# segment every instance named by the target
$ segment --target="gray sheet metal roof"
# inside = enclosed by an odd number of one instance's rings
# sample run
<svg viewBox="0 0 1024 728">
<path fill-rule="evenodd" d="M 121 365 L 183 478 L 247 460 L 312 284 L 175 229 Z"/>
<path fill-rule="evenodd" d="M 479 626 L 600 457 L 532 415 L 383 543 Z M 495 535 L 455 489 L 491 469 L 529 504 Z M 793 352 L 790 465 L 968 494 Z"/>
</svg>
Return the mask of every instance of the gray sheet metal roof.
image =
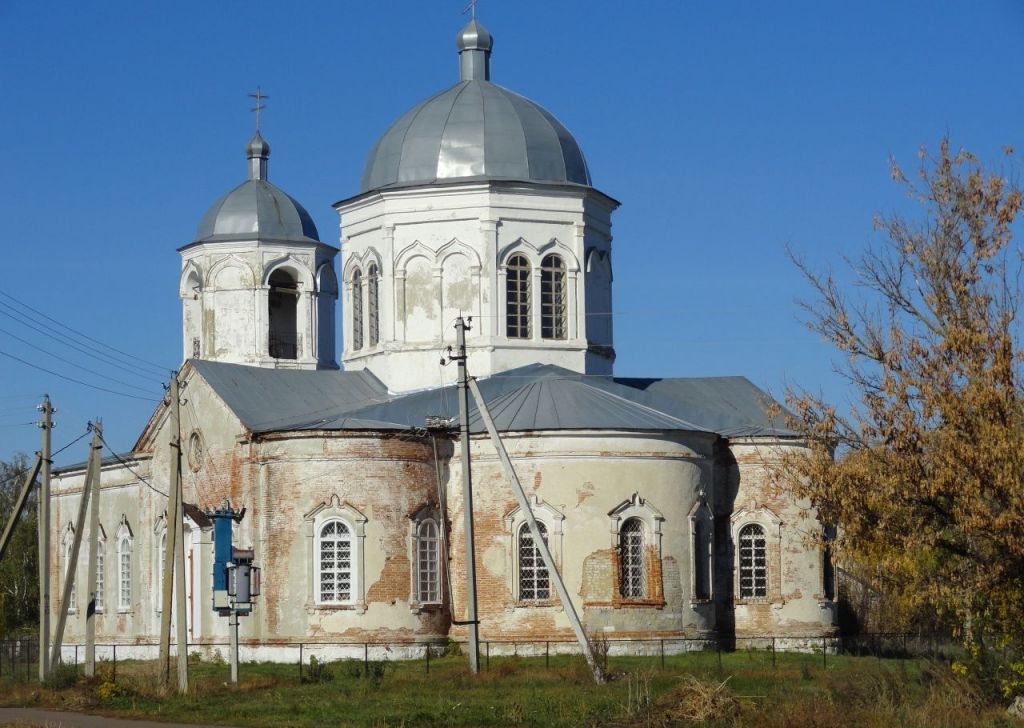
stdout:
<svg viewBox="0 0 1024 728">
<path fill-rule="evenodd" d="M 335 419 L 342 412 L 388 399 L 387 389 L 370 371 L 304 370 L 271 369 L 193 359 L 190 363 L 250 431 L 257 432 L 297 429 L 328 416 Z"/>
<path fill-rule="evenodd" d="M 195 242 L 207 242 L 256 239 L 307 242 L 319 242 L 318 233 L 312 218 L 302 205 L 267 180 L 267 169 L 270 147 L 257 132 L 246 148 L 249 165 L 249 179 L 220 198 L 207 210 L 198 227 Z"/>
<path fill-rule="evenodd" d="M 489 59 L 493 38 L 474 20 L 459 34 L 458 45 L 461 54 L 480 55 L 475 61 L 465 58 L 460 59 L 462 77 L 459 83 L 421 102 L 402 115 L 380 138 L 369 155 L 360 187 L 361 193 L 383 188 L 407 186 L 455 180 L 510 180 L 591 185 L 591 178 L 582 151 L 573 136 L 552 114 L 536 103 L 489 81 Z"/>
<path fill-rule="evenodd" d="M 774 435 L 788 437 L 796 434 L 785 428 L 781 418 L 769 419 L 767 411 L 771 398 L 743 377 L 660 379 L 622 379 L 583 375 L 551 365 L 531 365 L 479 380 L 479 385 L 500 431 L 597 430 L 683 431 L 715 433 L 726 437 Z M 424 427 L 428 416 L 454 417 L 457 412 L 457 394 L 455 386 L 389 396 L 381 382 L 366 370 L 353 372 L 277 370 L 194 360 L 193 365 L 251 431 L 330 430 L 399 431 Z M 485 431 L 471 399 L 470 426 L 473 432 Z"/>
</svg>

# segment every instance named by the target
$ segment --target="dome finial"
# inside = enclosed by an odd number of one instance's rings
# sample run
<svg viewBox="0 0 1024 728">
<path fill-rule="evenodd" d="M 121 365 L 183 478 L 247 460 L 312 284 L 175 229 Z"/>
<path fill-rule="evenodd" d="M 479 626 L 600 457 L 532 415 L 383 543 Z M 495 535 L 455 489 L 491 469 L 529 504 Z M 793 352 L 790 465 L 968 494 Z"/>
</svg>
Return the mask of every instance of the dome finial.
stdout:
<svg viewBox="0 0 1024 728">
<path fill-rule="evenodd" d="M 460 81 L 478 80 L 489 81 L 490 77 L 489 62 L 493 44 L 493 36 L 475 19 L 475 1 L 470 4 L 473 10 L 474 16 L 470 21 L 459 33 L 456 40 L 460 58 Z"/>
<path fill-rule="evenodd" d="M 262 101 L 270 97 L 262 94 L 260 86 L 257 86 L 256 92 L 247 96 L 254 99 L 257 104 L 250 110 L 255 113 L 256 129 L 254 134 L 247 146 L 247 157 L 249 161 L 249 179 L 267 180 L 268 158 L 270 154 L 270 147 L 260 134 L 261 111 L 266 108 Z"/>
</svg>

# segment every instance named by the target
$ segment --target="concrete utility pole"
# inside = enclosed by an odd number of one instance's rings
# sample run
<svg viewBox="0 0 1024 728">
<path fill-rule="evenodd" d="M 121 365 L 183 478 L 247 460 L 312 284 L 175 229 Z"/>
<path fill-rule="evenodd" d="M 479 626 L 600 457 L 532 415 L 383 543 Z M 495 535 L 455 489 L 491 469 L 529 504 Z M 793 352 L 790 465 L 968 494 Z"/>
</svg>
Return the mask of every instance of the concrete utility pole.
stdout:
<svg viewBox="0 0 1024 728">
<path fill-rule="evenodd" d="M 63 635 L 70 606 L 69 602 L 75 579 L 76 570 L 89 502 L 94 481 L 100 477 L 100 452 L 102 445 L 98 431 L 94 431 L 87 468 L 86 481 L 81 496 L 74 534 L 74 538 L 68 560 L 62 591 L 60 610 L 51 648 L 50 667 L 60 663 Z"/>
<path fill-rule="evenodd" d="M 581 646 L 585 658 L 596 682 L 600 684 L 605 681 L 605 677 L 593 654 L 592 648 L 586 636 L 581 622 L 550 552 L 546 539 L 541 534 L 531 507 L 510 459 L 493 421 L 485 401 L 475 380 L 470 379 L 468 384 L 477 403 L 478 410 L 497 452 L 504 471 L 529 526 L 534 545 L 540 553 L 550 578 L 554 583 L 565 613 Z"/>
<path fill-rule="evenodd" d="M 166 547 L 163 564 L 161 626 L 159 660 L 163 684 L 170 685 L 170 640 L 172 604 L 177 608 L 177 657 L 178 691 L 185 694 L 188 688 L 187 663 L 187 633 L 182 624 L 185 620 L 184 589 L 184 559 L 182 529 L 183 516 L 181 486 L 180 388 L 180 383 L 175 372 L 169 386 L 169 403 L 170 414 L 167 424 L 169 431 L 170 469 L 166 530 Z M 175 565 L 179 572 L 175 580 Z M 175 581 L 179 582 L 176 596 Z"/>
<path fill-rule="evenodd" d="M 50 518 L 51 434 L 54 424 L 51 417 L 56 410 L 52 407 L 48 395 L 44 395 L 43 403 L 38 408 L 42 413 L 43 418 L 40 424 L 42 431 L 42 476 L 37 513 L 38 523 L 39 618 L 38 677 L 42 683 L 49 673 L 50 603 Z"/>
<path fill-rule="evenodd" d="M 88 586 L 88 602 L 86 612 L 85 654 L 85 675 L 91 677 L 95 675 L 95 622 L 97 602 L 97 566 L 99 539 L 99 517 L 100 469 L 97 465 L 96 476 L 92 482 L 90 500 L 89 527 L 88 572 L 87 582 Z M 102 425 L 98 420 L 93 427 L 96 435 L 102 443 Z M 95 455 L 100 460 L 100 452 Z"/>
<path fill-rule="evenodd" d="M 469 328 L 461 316 L 456 319 L 455 327 L 457 332 L 457 354 L 449 357 L 458 362 L 458 385 L 461 446 L 461 460 L 463 488 L 464 525 L 466 545 L 467 587 L 467 622 L 469 629 L 469 650 L 470 668 L 473 674 L 479 673 L 479 624 L 477 609 L 475 555 L 470 447 L 470 437 L 468 415 L 468 380 L 465 332 Z"/>
</svg>

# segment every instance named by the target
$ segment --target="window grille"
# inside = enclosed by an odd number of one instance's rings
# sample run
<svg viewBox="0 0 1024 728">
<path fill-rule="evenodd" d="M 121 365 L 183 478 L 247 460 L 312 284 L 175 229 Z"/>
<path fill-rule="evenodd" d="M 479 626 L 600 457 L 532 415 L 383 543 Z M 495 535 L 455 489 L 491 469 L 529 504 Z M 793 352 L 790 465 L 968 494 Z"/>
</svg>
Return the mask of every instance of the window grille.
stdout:
<svg viewBox="0 0 1024 728">
<path fill-rule="evenodd" d="M 422 603 L 440 603 L 439 548 L 438 528 L 435 520 L 429 519 L 419 524 L 417 531 L 416 549 L 417 553 L 417 600 Z"/>
<path fill-rule="evenodd" d="M 352 346 L 353 350 L 360 350 L 363 346 L 363 312 L 362 279 L 361 271 L 357 269 L 353 272 L 352 279 L 352 326 L 353 342 Z"/>
<path fill-rule="evenodd" d="M 528 339 L 531 335 L 530 324 L 530 282 L 531 270 L 530 265 L 524 255 L 514 255 L 509 261 L 506 267 L 506 334 L 508 338 Z"/>
<path fill-rule="evenodd" d="M 759 524 L 749 524 L 741 529 L 739 537 L 740 598 L 767 598 L 767 586 L 768 580 L 766 539 L 764 530 Z"/>
<path fill-rule="evenodd" d="M 519 591 L 520 599 L 526 601 L 551 599 L 549 573 L 544 563 L 540 550 L 536 545 L 528 523 L 523 523 L 519 530 L 518 538 L 519 544 Z M 543 523 L 537 522 L 538 530 L 545 543 L 549 541 L 546 527 Z"/>
<path fill-rule="evenodd" d="M 201 346 L 199 337 L 193 337 L 192 344 L 192 358 L 196 359 L 200 358 L 201 352 Z"/>
<path fill-rule="evenodd" d="M 103 542 L 99 542 L 96 557 L 96 571 L 95 594 L 95 611 L 102 611 L 104 607 L 104 557 Z"/>
<path fill-rule="evenodd" d="M 127 537 L 123 537 L 119 543 L 119 570 L 120 574 L 119 587 L 119 609 L 126 610 L 130 608 L 131 602 L 131 542 Z"/>
<path fill-rule="evenodd" d="M 353 581 L 352 559 L 353 555 L 353 543 L 350 530 L 345 524 L 339 521 L 330 521 L 321 529 L 319 542 L 319 600 L 324 603 L 347 603 L 352 601 Z"/>
<path fill-rule="evenodd" d="M 546 339 L 567 339 L 566 328 L 566 275 L 565 266 L 561 258 L 556 255 L 548 255 L 541 262 L 541 338 Z"/>
<path fill-rule="evenodd" d="M 638 519 L 632 518 L 624 522 L 620 530 L 619 545 L 620 573 L 620 593 L 623 598 L 644 598 L 646 594 L 646 584 L 644 544 L 644 530 L 642 522 Z"/>
<path fill-rule="evenodd" d="M 378 269 L 376 264 L 371 264 L 368 270 L 367 276 L 368 310 L 368 326 L 369 346 L 372 347 L 377 345 L 379 341 L 379 292 Z"/>
<path fill-rule="evenodd" d="M 273 272 L 269 278 L 268 307 L 268 354 L 274 359 L 297 359 L 299 347 L 298 326 L 297 322 L 299 290 L 297 282 L 288 271 L 280 269 Z"/>
</svg>

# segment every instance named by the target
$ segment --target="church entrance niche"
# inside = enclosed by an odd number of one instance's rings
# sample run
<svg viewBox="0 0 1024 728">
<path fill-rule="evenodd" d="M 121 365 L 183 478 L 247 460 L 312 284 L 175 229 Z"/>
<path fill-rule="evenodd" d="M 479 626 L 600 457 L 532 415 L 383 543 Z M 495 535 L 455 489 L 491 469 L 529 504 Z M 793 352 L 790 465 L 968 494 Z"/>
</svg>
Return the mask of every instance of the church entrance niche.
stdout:
<svg viewBox="0 0 1024 728">
<path fill-rule="evenodd" d="M 269 329 L 269 356 L 278 359 L 297 359 L 298 349 L 297 321 L 298 283 L 290 273 L 280 269 L 273 272 L 269 279 L 270 289 L 268 299 Z"/>
</svg>

